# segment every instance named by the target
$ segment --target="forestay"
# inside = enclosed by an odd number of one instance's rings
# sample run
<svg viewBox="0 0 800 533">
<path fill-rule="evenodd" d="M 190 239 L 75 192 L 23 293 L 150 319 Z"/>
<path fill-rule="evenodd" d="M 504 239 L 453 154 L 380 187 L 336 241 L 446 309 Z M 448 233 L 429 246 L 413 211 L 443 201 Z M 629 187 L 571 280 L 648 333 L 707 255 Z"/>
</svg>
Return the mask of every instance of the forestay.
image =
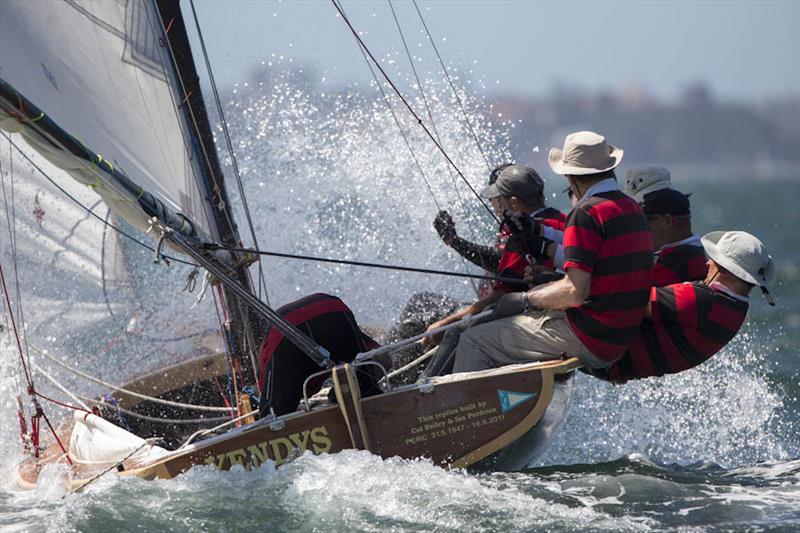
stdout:
<svg viewBox="0 0 800 533">
<path fill-rule="evenodd" d="M 171 65 L 170 48 L 161 36 L 164 30 L 155 2 L 146 1 L 88 1 L 67 0 L 60 2 L 0 1 L 0 76 L 20 94 L 40 108 L 55 124 L 77 140 L 88 150 L 176 212 L 188 218 L 197 230 L 217 241 L 219 233 L 214 223 L 213 209 L 203 184 L 204 152 L 189 134 L 190 125 L 182 107 L 180 83 Z M 109 206 L 139 228 L 146 228 L 146 216 L 139 208 L 135 194 L 121 187 L 95 166 L 63 150 L 32 130 L 35 119 L 24 119 L 20 103 L 15 110 L 0 110 L 0 128 L 21 133 L 29 143 L 52 162 L 83 183 L 92 186 Z"/>
</svg>

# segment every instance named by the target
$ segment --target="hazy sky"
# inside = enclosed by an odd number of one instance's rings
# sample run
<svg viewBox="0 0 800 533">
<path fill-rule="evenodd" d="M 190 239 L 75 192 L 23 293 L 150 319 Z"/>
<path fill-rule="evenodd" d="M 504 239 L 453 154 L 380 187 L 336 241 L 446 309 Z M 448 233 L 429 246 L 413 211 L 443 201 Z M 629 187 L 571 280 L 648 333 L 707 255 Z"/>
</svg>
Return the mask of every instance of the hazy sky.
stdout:
<svg viewBox="0 0 800 533">
<path fill-rule="evenodd" d="M 664 97 L 674 97 L 688 84 L 704 79 L 716 94 L 729 99 L 751 100 L 777 94 L 800 93 L 800 0 L 787 0 L 682 2 L 678 1 L 496 1 L 417 0 L 444 60 L 472 71 L 471 78 L 484 81 L 488 91 L 537 96 L 549 92 L 557 82 L 583 89 L 616 88 L 639 85 Z M 315 74 L 322 86 L 366 81 L 370 75 L 350 33 L 328 0 L 230 1 L 197 0 L 195 4 L 219 84 L 245 81 L 252 65 L 265 61 L 315 65 Z M 409 72 L 407 59 L 387 1 L 343 0 L 344 9 L 371 49 L 380 57 L 392 56 L 396 62 L 386 64 L 397 75 Z M 411 1 L 395 0 L 393 4 L 409 45 L 418 60 L 418 66 L 437 75 L 435 58 Z"/>
</svg>

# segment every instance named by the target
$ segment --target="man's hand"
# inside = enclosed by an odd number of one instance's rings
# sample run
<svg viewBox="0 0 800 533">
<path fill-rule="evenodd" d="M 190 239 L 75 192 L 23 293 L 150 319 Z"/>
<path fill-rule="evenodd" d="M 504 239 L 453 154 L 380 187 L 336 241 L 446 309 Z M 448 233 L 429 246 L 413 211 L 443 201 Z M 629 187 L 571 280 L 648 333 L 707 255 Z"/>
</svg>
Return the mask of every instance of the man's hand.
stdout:
<svg viewBox="0 0 800 533">
<path fill-rule="evenodd" d="M 542 236 L 541 224 L 529 216 L 523 213 L 505 210 L 503 222 L 512 234 L 507 243 L 506 249 L 523 255 L 531 255 L 537 259 L 546 259 L 549 257 L 547 253 L 548 248 L 552 241 Z"/>
<path fill-rule="evenodd" d="M 504 295 L 497 303 L 491 316 L 491 320 L 494 320 L 519 314 L 528 310 L 531 306 L 526 292 L 515 292 Z"/>
<path fill-rule="evenodd" d="M 508 209 L 503 212 L 503 219 L 502 223 L 506 225 L 512 234 L 522 233 L 537 236 L 541 235 L 541 223 L 524 213 Z"/>
<path fill-rule="evenodd" d="M 457 236 L 454 222 L 447 211 L 441 210 L 443 211 L 439 211 L 433 222 L 434 227 L 445 244 L 450 245 Z"/>
<path fill-rule="evenodd" d="M 534 285 L 536 272 L 534 265 L 529 265 L 525 267 L 523 278 L 526 283 L 530 286 Z"/>
<path fill-rule="evenodd" d="M 435 335 L 425 337 L 421 340 L 421 344 L 427 346 L 431 346 L 438 345 L 442 340 L 445 333 L 442 332 Z M 426 330 L 426 333 L 430 331 L 448 324 L 449 323 L 446 319 L 442 319 L 431 324 Z"/>
<path fill-rule="evenodd" d="M 545 260 L 549 258 L 548 251 L 549 246 L 555 242 L 544 237 L 538 236 L 530 236 L 519 234 L 513 234 L 508 240 L 506 244 L 505 250 L 515 252 L 521 255 L 530 255 L 538 260 Z"/>
</svg>

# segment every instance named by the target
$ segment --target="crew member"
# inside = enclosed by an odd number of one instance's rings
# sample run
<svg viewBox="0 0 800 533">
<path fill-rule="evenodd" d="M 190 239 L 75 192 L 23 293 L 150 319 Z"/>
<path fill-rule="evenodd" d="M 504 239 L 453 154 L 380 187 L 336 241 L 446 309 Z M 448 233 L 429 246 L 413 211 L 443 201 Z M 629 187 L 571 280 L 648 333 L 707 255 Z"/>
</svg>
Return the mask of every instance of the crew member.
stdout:
<svg viewBox="0 0 800 533">
<path fill-rule="evenodd" d="M 641 165 L 625 171 L 625 182 L 623 186 L 623 192 L 632 197 L 639 203 L 643 201 L 644 195 L 666 188 L 672 188 L 671 177 L 670 173 L 666 168 L 654 165 Z"/>
<path fill-rule="evenodd" d="M 689 196 L 670 188 L 665 188 L 645 195 L 641 207 L 646 216 L 652 232 L 655 247 L 653 273 L 653 285 L 659 287 L 679 282 L 703 280 L 706 276 L 706 255 L 699 237 L 692 233 Z"/>
<path fill-rule="evenodd" d="M 586 367 L 604 368 L 621 357 L 634 341 L 645 312 L 652 281 L 652 240 L 646 218 L 637 203 L 618 189 L 613 171 L 621 162 L 623 151 L 607 143 L 604 137 L 593 132 L 583 131 L 567 135 L 563 149 L 552 148 L 549 155 L 551 170 L 565 176 L 578 202 L 568 217 L 563 239 L 563 262 L 556 261 L 567 274 L 562 280 L 535 287 L 529 291 L 508 294 L 498 301 L 494 314 L 496 320 L 470 328 L 461 337 L 457 347 L 454 372 L 471 371 L 527 361 L 560 357 L 566 354 L 578 356 Z M 529 251 L 539 259 L 555 257 L 556 245 L 524 224 L 511 226 Z M 513 223 L 524 222 L 525 216 L 513 216 Z"/>
<path fill-rule="evenodd" d="M 676 191 L 671 185 L 671 177 L 668 170 L 660 166 L 647 165 L 629 170 L 626 174 L 625 192 L 634 198 L 641 206 L 649 222 L 656 251 L 654 255 L 653 284 L 658 287 L 680 282 L 702 280 L 706 277 L 706 257 L 699 237 L 692 233 L 689 195 Z"/>
<path fill-rule="evenodd" d="M 486 246 L 468 241 L 458 236 L 451 215 L 446 211 L 439 211 L 433 224 L 443 242 L 467 260 L 482 268 L 490 274 L 497 275 L 500 261 L 505 243 L 509 235 L 505 227 L 501 226 L 493 246 Z M 563 231 L 566 221 L 566 216 L 557 209 L 546 206 L 542 188 L 542 194 L 532 201 L 533 209 L 530 214 L 542 224 L 555 230 Z M 511 207 L 508 201 L 501 195 L 491 200 L 493 208 L 498 217 L 502 217 L 503 212 Z M 506 163 L 495 168 L 491 173 L 489 179 L 489 187 L 493 186 L 503 170 L 513 165 L 513 163 Z"/>
<path fill-rule="evenodd" d="M 337 297 L 320 293 L 316 293 L 281 307 L 276 312 L 330 352 L 331 360 L 336 363 L 352 362 L 357 354 L 376 348 L 378 344 L 360 329 L 349 307 Z M 303 382 L 312 374 L 322 370 L 315 362 L 289 340 L 276 328 L 270 327 L 259 349 L 259 387 L 261 391 L 260 412 L 262 416 L 269 414 L 271 408 L 277 416 L 295 411 L 303 395 Z M 380 392 L 373 371 L 359 369 L 358 378 L 362 396 L 373 395 Z M 325 376 L 308 383 L 306 392 L 310 396 L 319 391 Z M 389 361 L 379 361 L 387 370 L 392 365 Z M 372 370 L 376 367 L 364 367 Z"/>
<path fill-rule="evenodd" d="M 748 296 L 754 286 L 760 286 L 769 303 L 773 304 L 766 287 L 774 275 L 774 265 L 763 244 L 754 236 L 742 231 L 716 231 L 702 237 L 702 243 L 708 256 L 708 272 L 704 281 L 686 282 L 652 289 L 646 317 L 641 326 L 639 335 L 631 348 L 621 359 L 604 369 L 591 369 L 587 372 L 603 380 L 621 383 L 631 380 L 680 372 L 703 363 L 723 348 L 737 333 L 745 319 L 749 304 Z"/>
<path fill-rule="evenodd" d="M 511 165 L 502 169 L 496 181 L 481 192 L 481 196 L 490 200 L 495 208 L 499 210 L 506 206 L 529 217 L 534 213 L 543 210 L 543 197 L 544 183 L 536 171 L 530 167 L 519 165 Z M 497 266 L 499 277 L 519 279 L 519 283 L 512 283 L 501 281 L 496 281 L 491 292 L 470 305 L 430 325 L 428 330 L 440 327 L 459 320 L 468 314 L 475 315 L 501 298 L 506 293 L 525 290 L 527 286 L 523 279 L 525 268 L 528 263 L 522 254 L 506 249 Z M 438 342 L 438 337 L 426 337 L 425 344 Z"/>
</svg>

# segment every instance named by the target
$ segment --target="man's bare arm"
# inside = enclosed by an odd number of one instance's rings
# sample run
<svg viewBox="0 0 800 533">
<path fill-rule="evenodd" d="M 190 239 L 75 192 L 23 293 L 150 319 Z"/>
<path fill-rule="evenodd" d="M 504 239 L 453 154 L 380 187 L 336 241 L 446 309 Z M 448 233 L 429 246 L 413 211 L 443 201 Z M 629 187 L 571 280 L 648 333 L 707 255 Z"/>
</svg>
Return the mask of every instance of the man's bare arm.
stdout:
<svg viewBox="0 0 800 533">
<path fill-rule="evenodd" d="M 578 268 L 570 268 L 564 278 L 558 281 L 538 286 L 528 291 L 528 299 L 531 305 L 543 309 L 558 309 L 562 310 L 581 305 L 589 296 L 591 281 L 591 274 Z"/>
</svg>

